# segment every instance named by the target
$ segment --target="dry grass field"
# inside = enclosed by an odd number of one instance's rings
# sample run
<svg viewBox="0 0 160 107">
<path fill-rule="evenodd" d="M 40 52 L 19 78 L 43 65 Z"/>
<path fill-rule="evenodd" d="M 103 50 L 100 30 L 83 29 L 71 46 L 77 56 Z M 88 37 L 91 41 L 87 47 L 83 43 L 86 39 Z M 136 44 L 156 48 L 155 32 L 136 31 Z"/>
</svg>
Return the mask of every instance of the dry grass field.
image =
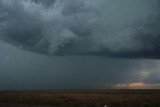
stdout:
<svg viewBox="0 0 160 107">
<path fill-rule="evenodd" d="M 104 107 L 104 105 L 108 105 L 108 107 L 160 107 L 160 90 L 64 90 L 60 91 L 1 91 L 0 94 L 0 101 L 1 105 L 8 104 L 12 105 L 13 104 L 23 104 L 42 105 L 46 105 L 58 107 Z"/>
</svg>

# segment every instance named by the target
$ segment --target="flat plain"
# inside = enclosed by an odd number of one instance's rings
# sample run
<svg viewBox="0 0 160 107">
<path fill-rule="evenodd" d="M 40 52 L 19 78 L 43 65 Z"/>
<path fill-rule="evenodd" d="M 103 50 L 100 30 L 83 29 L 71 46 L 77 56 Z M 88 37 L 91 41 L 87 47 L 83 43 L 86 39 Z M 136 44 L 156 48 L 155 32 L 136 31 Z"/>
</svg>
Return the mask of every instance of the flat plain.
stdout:
<svg viewBox="0 0 160 107">
<path fill-rule="evenodd" d="M 49 106 L 54 107 L 103 107 L 107 104 L 107 107 L 160 107 L 160 90 L 135 90 L 137 89 L 132 90 L 126 89 L 128 90 L 121 89 L 123 90 L 112 89 L 108 89 L 106 90 L 58 90 L 50 91 L 52 90 L 46 91 L 19 91 L 1 91 L 0 94 L 0 106 L 7 107 L 17 107 L 45 107 Z M 37 105 L 41 105 L 42 106 L 37 106 Z"/>
</svg>

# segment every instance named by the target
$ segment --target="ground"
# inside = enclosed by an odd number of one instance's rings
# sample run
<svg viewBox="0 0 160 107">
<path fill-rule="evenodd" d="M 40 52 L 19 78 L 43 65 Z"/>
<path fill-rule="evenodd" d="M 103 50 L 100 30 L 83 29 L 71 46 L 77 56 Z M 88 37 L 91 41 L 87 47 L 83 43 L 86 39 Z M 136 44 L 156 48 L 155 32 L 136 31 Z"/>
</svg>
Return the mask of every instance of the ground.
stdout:
<svg viewBox="0 0 160 107">
<path fill-rule="evenodd" d="M 108 107 L 160 107 L 160 90 L 120 90 L 111 89 L 107 90 L 67 90 L 55 91 L 57 90 L 51 91 L 1 91 L 0 94 L 0 100 L 1 106 L 3 103 L 3 107 L 5 107 L 5 105 L 23 104 L 36 105 L 42 105 L 66 107 L 103 107 L 106 105 L 108 105 Z"/>
</svg>

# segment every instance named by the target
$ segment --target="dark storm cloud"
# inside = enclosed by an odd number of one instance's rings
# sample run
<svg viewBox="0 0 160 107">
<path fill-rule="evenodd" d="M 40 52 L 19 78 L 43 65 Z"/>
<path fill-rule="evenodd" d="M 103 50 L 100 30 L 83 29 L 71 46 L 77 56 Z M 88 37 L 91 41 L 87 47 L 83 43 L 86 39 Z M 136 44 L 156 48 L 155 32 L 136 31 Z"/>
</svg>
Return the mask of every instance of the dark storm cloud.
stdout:
<svg viewBox="0 0 160 107">
<path fill-rule="evenodd" d="M 43 5 L 48 7 L 49 6 L 55 5 L 54 4 L 56 0 L 32 0 L 33 2 L 42 4 Z"/>
<path fill-rule="evenodd" d="M 121 59 L 107 58 L 91 56 L 79 56 L 51 57 L 40 55 L 26 51 L 26 52 L 20 49 L 18 49 L 4 42 L 0 41 L 0 59 L 1 57 L 0 64 L 0 90 L 4 90 L 9 89 L 7 90 L 20 89 L 29 89 L 31 90 L 36 89 L 40 90 L 41 89 L 77 89 L 90 88 L 88 89 L 95 88 L 103 88 L 107 86 L 109 86 L 113 84 L 117 84 L 120 82 L 132 81 L 134 78 L 131 79 L 130 73 L 137 71 L 137 67 L 139 63 L 135 62 L 137 61 L 132 61 L 128 59 Z"/>
<path fill-rule="evenodd" d="M 0 41 L 0 85 L 0 90 L 11 90 L 16 89 L 14 90 L 20 89 L 31 90 L 36 89 L 34 90 L 47 89 L 77 89 L 90 88 L 88 89 L 95 88 L 109 88 L 113 85 L 118 84 L 122 84 L 136 82 L 142 82 L 146 84 L 156 84 L 160 82 L 159 78 L 160 74 L 159 70 L 160 68 L 160 60 L 143 59 L 145 60 L 139 59 L 131 59 L 133 60 L 128 59 L 106 58 L 95 56 L 63 56 L 59 57 L 55 56 L 53 57 L 49 57 L 33 53 L 27 52 L 29 51 L 24 51 L 4 42 Z"/>
<path fill-rule="evenodd" d="M 160 36 L 160 15 L 159 0 L 140 0 L 123 0 L 119 1 L 107 0 L 20 0 L 0 0 L 0 38 L 5 41 L 23 49 L 30 51 L 48 55 L 87 55 L 108 56 L 115 57 L 138 58 L 160 58 Z"/>
</svg>

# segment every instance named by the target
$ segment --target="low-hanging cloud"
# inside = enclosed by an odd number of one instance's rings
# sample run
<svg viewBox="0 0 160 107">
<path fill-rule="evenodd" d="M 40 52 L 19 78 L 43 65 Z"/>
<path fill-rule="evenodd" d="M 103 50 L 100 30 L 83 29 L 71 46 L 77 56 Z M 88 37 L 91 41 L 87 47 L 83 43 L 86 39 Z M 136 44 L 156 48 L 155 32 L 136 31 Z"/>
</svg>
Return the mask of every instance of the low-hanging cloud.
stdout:
<svg viewBox="0 0 160 107">
<path fill-rule="evenodd" d="M 159 45 L 160 37 L 160 15 L 159 0 L 140 0 L 123 0 L 119 1 L 107 0 L 20 0 L 0 0 L 0 39 L 16 46 L 23 49 L 30 51 L 47 55 L 92 55 L 135 58 L 139 57 L 150 58 L 160 58 L 160 43 Z"/>
</svg>

